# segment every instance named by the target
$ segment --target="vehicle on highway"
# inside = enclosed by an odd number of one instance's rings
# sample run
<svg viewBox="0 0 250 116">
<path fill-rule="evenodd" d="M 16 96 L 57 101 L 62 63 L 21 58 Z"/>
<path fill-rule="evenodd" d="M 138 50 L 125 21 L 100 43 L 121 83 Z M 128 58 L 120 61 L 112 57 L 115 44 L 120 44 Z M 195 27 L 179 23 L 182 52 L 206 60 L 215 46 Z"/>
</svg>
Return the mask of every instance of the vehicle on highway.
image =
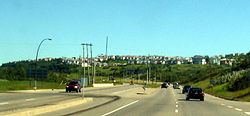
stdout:
<svg viewBox="0 0 250 116">
<path fill-rule="evenodd" d="M 73 80 L 68 83 L 70 84 L 67 84 L 66 88 L 66 92 L 76 91 L 77 93 L 80 92 L 81 92 L 81 87 L 80 82 L 76 80 Z"/>
<path fill-rule="evenodd" d="M 166 82 L 164 82 L 161 84 L 161 88 L 168 88 L 169 86 L 170 85 Z"/>
<path fill-rule="evenodd" d="M 173 88 L 175 89 L 179 89 L 179 84 L 176 82 L 173 83 Z"/>
<path fill-rule="evenodd" d="M 200 99 L 200 101 L 204 101 L 204 97 L 205 95 L 202 89 L 197 87 L 191 87 L 191 89 L 190 87 L 186 96 L 186 100 L 195 99 Z"/>
<path fill-rule="evenodd" d="M 189 89 L 190 87 L 191 89 L 191 85 L 184 85 L 183 89 L 182 90 L 182 94 L 187 93 Z"/>
</svg>

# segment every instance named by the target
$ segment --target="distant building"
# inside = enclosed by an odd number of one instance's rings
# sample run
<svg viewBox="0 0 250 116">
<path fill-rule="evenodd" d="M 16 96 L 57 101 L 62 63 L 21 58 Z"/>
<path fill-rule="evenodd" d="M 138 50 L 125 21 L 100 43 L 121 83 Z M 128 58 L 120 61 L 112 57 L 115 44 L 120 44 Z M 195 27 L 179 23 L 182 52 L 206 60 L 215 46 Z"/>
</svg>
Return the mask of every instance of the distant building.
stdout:
<svg viewBox="0 0 250 116">
<path fill-rule="evenodd" d="M 192 57 L 193 64 L 203 64 L 204 62 L 203 58 L 204 60 L 204 57 L 203 56 L 195 55 L 196 56 Z"/>
</svg>

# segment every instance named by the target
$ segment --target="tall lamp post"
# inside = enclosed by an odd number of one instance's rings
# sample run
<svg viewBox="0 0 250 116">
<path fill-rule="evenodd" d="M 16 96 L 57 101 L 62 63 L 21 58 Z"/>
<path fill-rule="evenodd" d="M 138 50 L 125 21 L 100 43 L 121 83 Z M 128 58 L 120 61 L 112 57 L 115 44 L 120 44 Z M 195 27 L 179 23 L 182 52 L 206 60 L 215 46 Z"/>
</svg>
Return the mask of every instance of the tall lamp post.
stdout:
<svg viewBox="0 0 250 116">
<path fill-rule="evenodd" d="M 37 66 L 38 54 L 41 46 L 44 41 L 49 40 L 53 40 L 49 38 L 45 38 L 47 39 L 43 39 L 40 43 L 37 49 L 36 57 L 35 66 L 35 87 L 34 88 L 36 91 L 37 87 L 37 81 L 36 83 L 37 79 Z"/>
<path fill-rule="evenodd" d="M 95 76 L 94 72 L 95 68 L 94 70 L 95 66 L 95 64 L 93 60 L 92 53 L 92 48 L 93 44 L 89 44 L 90 48 L 91 59 L 90 62 L 92 69 L 91 67 L 92 79 L 92 84 L 96 83 L 95 82 Z"/>
<path fill-rule="evenodd" d="M 84 43 L 80 44 L 83 46 L 83 62 L 82 60 L 83 64 L 83 69 L 84 67 L 83 72 L 83 78 L 85 78 L 85 50 L 84 52 L 85 49 L 84 48 L 86 44 Z"/>
</svg>

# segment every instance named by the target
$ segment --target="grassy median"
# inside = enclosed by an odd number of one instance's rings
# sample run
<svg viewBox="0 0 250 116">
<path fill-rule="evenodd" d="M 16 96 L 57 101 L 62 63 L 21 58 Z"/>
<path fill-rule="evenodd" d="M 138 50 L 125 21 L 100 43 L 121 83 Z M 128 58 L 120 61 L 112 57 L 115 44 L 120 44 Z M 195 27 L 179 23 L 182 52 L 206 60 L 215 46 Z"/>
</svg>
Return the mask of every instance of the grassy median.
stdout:
<svg viewBox="0 0 250 116">
<path fill-rule="evenodd" d="M 32 90 L 34 86 L 34 81 L 13 81 L 1 80 L 0 83 L 0 92 L 2 92 L 14 90 Z M 60 89 L 65 88 L 65 85 L 63 84 L 51 82 L 46 82 L 38 81 L 37 84 L 37 89 Z"/>
</svg>

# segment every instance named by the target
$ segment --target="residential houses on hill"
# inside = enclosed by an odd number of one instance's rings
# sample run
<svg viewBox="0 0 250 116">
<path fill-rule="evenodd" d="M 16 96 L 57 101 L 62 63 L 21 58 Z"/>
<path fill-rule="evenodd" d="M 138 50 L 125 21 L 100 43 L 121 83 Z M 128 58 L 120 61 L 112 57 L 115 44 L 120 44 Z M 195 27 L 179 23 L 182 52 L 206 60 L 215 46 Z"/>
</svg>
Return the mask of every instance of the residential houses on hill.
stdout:
<svg viewBox="0 0 250 116">
<path fill-rule="evenodd" d="M 187 57 L 173 56 L 175 57 L 169 56 L 162 56 L 152 55 L 144 56 L 124 55 L 112 55 L 105 57 L 107 56 L 102 55 L 95 57 L 91 60 L 91 58 L 85 58 L 75 57 L 69 58 L 65 57 L 59 58 L 46 58 L 38 59 L 39 61 L 41 60 L 45 61 L 58 60 L 58 59 L 62 61 L 62 63 L 80 65 L 83 67 L 87 67 L 94 64 L 95 65 L 99 67 L 112 65 L 113 66 L 118 66 L 132 64 L 160 64 L 164 65 L 166 64 L 171 65 L 178 64 L 176 65 L 185 64 L 199 64 L 204 65 L 208 64 L 225 65 L 232 65 L 237 61 L 234 59 L 237 55 L 238 56 L 243 54 L 237 53 L 235 54 L 230 54 L 223 56 L 222 55 L 209 57 L 210 56 L 206 56 L 196 55 L 192 57 Z M 33 61 L 31 60 L 26 60 L 29 61 Z"/>
<path fill-rule="evenodd" d="M 174 57 L 164 56 L 155 56 L 157 55 L 149 56 L 139 56 L 125 55 L 121 56 L 117 55 L 113 55 L 107 56 L 101 55 L 99 56 L 94 58 L 93 57 L 92 62 L 90 58 L 86 59 L 85 57 L 85 59 L 73 57 L 74 58 L 62 58 L 63 60 L 63 62 L 65 62 L 69 64 L 75 64 L 79 65 L 80 64 L 85 67 L 90 65 L 90 62 L 95 63 L 95 65 L 100 67 L 105 66 L 110 66 L 108 65 L 116 66 L 132 64 L 167 64 L 171 65 L 178 64 L 176 65 L 185 64 L 199 64 L 204 65 L 208 64 L 225 65 L 232 65 L 232 64 L 237 61 L 230 55 L 230 58 L 225 57 L 221 55 L 219 56 L 211 56 L 213 57 L 206 56 L 196 55 L 192 57 L 182 57 L 178 56 Z"/>
</svg>

